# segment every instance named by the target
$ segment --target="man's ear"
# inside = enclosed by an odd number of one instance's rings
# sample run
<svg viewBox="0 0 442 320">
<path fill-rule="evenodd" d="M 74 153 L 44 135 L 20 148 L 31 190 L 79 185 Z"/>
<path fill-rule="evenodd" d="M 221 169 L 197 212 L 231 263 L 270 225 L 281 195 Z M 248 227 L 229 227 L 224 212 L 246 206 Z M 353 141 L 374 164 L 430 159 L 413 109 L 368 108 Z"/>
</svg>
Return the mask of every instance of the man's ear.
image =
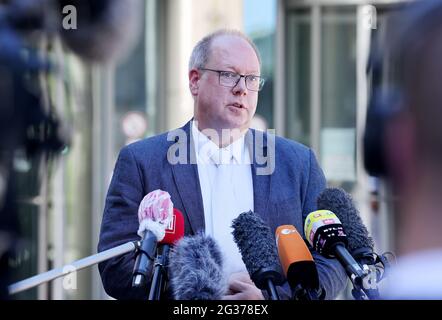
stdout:
<svg viewBox="0 0 442 320">
<path fill-rule="evenodd" d="M 196 96 L 198 95 L 199 85 L 200 76 L 199 72 L 195 69 L 193 69 L 189 71 L 189 86 L 192 96 Z"/>
</svg>

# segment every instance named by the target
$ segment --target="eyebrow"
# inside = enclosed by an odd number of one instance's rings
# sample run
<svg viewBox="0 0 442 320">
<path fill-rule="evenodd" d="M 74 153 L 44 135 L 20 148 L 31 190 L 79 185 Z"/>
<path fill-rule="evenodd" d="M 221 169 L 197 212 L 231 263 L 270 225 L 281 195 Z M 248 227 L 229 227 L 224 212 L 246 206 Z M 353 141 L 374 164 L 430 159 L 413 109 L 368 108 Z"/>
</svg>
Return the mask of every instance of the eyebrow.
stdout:
<svg viewBox="0 0 442 320">
<path fill-rule="evenodd" d="M 259 73 L 261 73 L 257 70 L 255 70 L 249 73 L 246 73 L 246 75 L 252 75 L 259 76 Z M 235 67 L 231 65 L 226 65 L 225 68 L 234 70 L 235 73 L 239 73 L 237 72 Z"/>
</svg>

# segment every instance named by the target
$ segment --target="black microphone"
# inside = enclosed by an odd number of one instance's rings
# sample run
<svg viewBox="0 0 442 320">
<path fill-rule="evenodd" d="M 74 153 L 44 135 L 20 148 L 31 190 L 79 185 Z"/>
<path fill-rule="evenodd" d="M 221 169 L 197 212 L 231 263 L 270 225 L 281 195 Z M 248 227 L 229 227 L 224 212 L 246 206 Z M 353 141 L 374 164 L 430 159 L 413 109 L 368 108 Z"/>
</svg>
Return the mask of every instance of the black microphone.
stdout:
<svg viewBox="0 0 442 320">
<path fill-rule="evenodd" d="M 219 300 L 227 293 L 227 283 L 224 277 L 222 255 L 220 250 L 214 239 L 201 233 L 194 236 L 187 236 L 183 238 L 176 243 L 175 247 L 171 249 L 169 256 L 169 266 L 168 270 L 170 278 L 169 283 L 175 300 Z"/>
<path fill-rule="evenodd" d="M 165 290 L 167 285 L 167 270 L 170 248 L 184 236 L 184 217 L 181 211 L 175 208 L 173 210 L 173 218 L 170 222 L 169 225 L 165 231 L 165 236 L 162 241 L 159 242 L 160 246 L 159 251 L 155 259 L 155 264 L 148 300 L 160 300 L 162 294 Z"/>
<path fill-rule="evenodd" d="M 348 241 L 348 248 L 352 256 L 363 266 L 369 266 L 371 271 L 377 273 L 374 277 L 376 282 L 380 282 L 388 273 L 391 263 L 386 255 L 391 255 L 394 259 L 394 254 L 389 253 L 378 254 L 374 252 L 374 242 L 362 220 L 358 211 L 350 194 L 344 190 L 339 188 L 326 188 L 319 196 L 317 200 L 318 209 L 328 209 L 335 213 L 343 225 Z"/>
<path fill-rule="evenodd" d="M 350 194 L 339 188 L 326 188 L 318 197 L 317 202 L 318 210 L 329 210 L 336 214 L 343 226 L 347 236 L 349 253 L 360 263 L 363 264 L 371 265 L 375 263 L 374 250 L 374 240 L 369 236 L 369 232 L 363 222 Z"/>
<path fill-rule="evenodd" d="M 335 214 L 328 210 L 319 210 L 311 213 L 306 217 L 304 229 L 305 236 L 312 247 L 319 253 L 328 258 L 337 258 L 344 268 L 347 274 L 356 288 L 363 290 L 363 279 L 367 274 L 347 250 L 348 240 L 341 223 Z"/>
<path fill-rule="evenodd" d="M 240 214 L 237 218 L 233 220 L 232 224 L 234 240 L 239 248 L 244 263 L 252 280 L 259 289 L 267 291 L 271 300 L 280 300 L 274 285 L 281 285 L 284 281 L 277 251 L 275 239 L 270 229 L 260 217 L 251 211 Z"/>
</svg>

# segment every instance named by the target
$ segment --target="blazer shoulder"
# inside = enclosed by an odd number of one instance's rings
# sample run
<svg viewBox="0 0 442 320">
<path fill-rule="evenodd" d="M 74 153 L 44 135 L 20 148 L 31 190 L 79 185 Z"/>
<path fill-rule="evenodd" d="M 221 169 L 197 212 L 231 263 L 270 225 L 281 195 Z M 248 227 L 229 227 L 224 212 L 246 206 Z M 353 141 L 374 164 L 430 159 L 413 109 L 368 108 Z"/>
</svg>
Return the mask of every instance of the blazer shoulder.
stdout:
<svg viewBox="0 0 442 320">
<path fill-rule="evenodd" d="M 168 132 L 150 137 L 131 143 L 127 145 L 122 148 L 122 152 L 126 150 L 132 152 L 135 156 L 140 155 L 145 155 L 148 153 L 162 152 L 162 149 L 167 149 L 169 145 L 173 142 L 167 140 Z"/>
<path fill-rule="evenodd" d="M 295 156 L 298 158 L 305 159 L 309 159 L 312 151 L 309 147 L 302 144 L 296 141 L 286 138 L 279 136 L 275 136 L 275 147 L 278 153 L 281 153 L 288 156 L 290 155 Z"/>
</svg>

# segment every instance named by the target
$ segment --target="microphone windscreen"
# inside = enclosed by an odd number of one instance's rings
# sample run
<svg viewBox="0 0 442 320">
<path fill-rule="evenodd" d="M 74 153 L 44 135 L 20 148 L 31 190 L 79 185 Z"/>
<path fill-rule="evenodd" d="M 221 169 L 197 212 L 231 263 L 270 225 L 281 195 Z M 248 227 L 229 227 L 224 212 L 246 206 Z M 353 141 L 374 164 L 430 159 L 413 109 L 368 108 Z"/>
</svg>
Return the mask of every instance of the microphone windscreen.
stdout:
<svg viewBox="0 0 442 320">
<path fill-rule="evenodd" d="M 278 256 L 275 239 L 269 227 L 260 217 L 251 211 L 240 214 L 237 218 L 233 220 L 232 224 L 234 240 L 238 247 L 245 265 L 253 281 L 257 284 L 254 275 L 263 270 L 275 270 L 280 271 L 281 269 Z"/>
<path fill-rule="evenodd" d="M 137 233 L 142 237 L 145 231 L 148 230 L 155 234 L 157 241 L 161 241 L 165 235 L 165 230 L 172 219 L 173 215 L 173 205 L 169 192 L 158 189 L 148 193 L 142 200 L 140 203 L 138 211 L 139 228 Z"/>
<path fill-rule="evenodd" d="M 362 220 L 350 194 L 339 188 L 326 188 L 319 196 L 317 200 L 318 210 L 330 210 L 338 217 L 342 224 L 347 236 L 348 244 L 348 248 L 350 252 L 363 248 L 370 248 L 372 251 L 374 247 L 374 242 Z"/>
<path fill-rule="evenodd" d="M 172 245 L 184 237 L 185 226 L 184 225 L 184 217 L 182 213 L 179 209 L 174 208 L 173 211 L 173 216 L 166 229 L 164 238 L 158 243 L 163 244 L 167 244 Z"/>
<path fill-rule="evenodd" d="M 219 300 L 227 293 L 227 284 L 224 277 L 222 255 L 220 250 L 214 239 L 203 234 L 198 234 L 194 236 L 187 236 L 178 241 L 169 254 L 169 266 L 170 284 L 175 300 Z"/>
<path fill-rule="evenodd" d="M 106 62 L 118 60 L 124 57 L 134 46 L 140 34 L 142 17 L 143 12 L 140 0 L 95 0 L 91 1 L 79 0 L 57 0 L 60 14 L 64 8 L 75 8 L 75 28 L 68 28 L 60 22 L 63 27 L 59 31 L 65 44 L 73 51 L 84 59 L 95 62 Z M 66 10 L 60 18 L 69 22 L 68 27 L 73 23 L 69 19 L 70 10 Z"/>
</svg>

